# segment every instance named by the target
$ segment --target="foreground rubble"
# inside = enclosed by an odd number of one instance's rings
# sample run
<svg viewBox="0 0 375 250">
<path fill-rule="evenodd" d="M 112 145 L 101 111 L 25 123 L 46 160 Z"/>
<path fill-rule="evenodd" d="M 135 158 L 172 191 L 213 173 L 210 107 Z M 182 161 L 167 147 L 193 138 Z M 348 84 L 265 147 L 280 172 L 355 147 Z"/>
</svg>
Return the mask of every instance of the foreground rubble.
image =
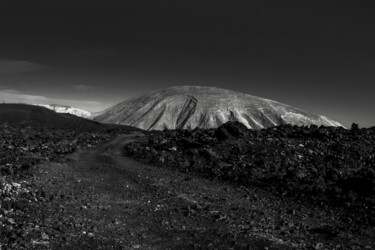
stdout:
<svg viewBox="0 0 375 250">
<path fill-rule="evenodd" d="M 341 128 L 283 126 L 257 131 L 248 130 L 239 123 L 228 123 L 215 130 L 187 130 L 152 132 L 145 137 L 142 133 L 128 133 L 127 129 L 106 128 L 99 130 L 65 130 L 10 127 L 5 125 L 1 126 L 0 231 L 0 249 L 228 249 L 373 249 L 375 245 L 374 214 L 374 129 L 360 129 L 355 125 L 349 130 Z M 142 164 L 121 155 L 121 150 L 126 154 L 149 164 Z M 113 136 L 115 138 L 104 143 L 98 143 Z"/>
<path fill-rule="evenodd" d="M 228 182 L 248 189 L 259 188 L 284 199 L 285 204 L 277 207 L 269 205 L 263 213 L 278 217 L 277 221 L 259 223 L 260 230 L 270 230 L 289 240 L 304 240 L 309 247 L 317 249 L 359 249 L 363 248 L 370 249 L 374 248 L 375 205 L 375 128 L 360 129 L 354 123 L 350 130 L 339 127 L 300 127 L 287 125 L 261 130 L 247 130 L 241 123 L 228 123 L 215 130 L 183 130 L 152 132 L 147 142 L 127 144 L 124 149 L 125 155 L 163 167 L 173 168 L 186 173 L 196 173 L 207 178 Z M 302 204 L 310 209 L 302 209 L 288 205 L 293 203 Z"/>
<path fill-rule="evenodd" d="M 120 127 L 96 130 L 71 130 L 42 128 L 22 127 L 15 127 L 2 124 L 0 127 L 0 249 L 18 249 L 24 247 L 23 237 L 29 225 L 25 224 L 25 220 L 28 216 L 28 207 L 32 204 L 38 204 L 38 206 L 46 200 L 45 194 L 35 187 L 32 182 L 33 166 L 39 163 L 58 162 L 62 162 L 64 155 L 72 153 L 82 148 L 89 147 L 103 141 L 122 133 L 126 133 L 126 129 Z"/>
<path fill-rule="evenodd" d="M 68 130 L 43 129 L 25 128 L 16 128 L 3 125 L 0 129 L 0 173 L 3 175 L 19 175 L 24 174 L 27 169 L 36 164 L 42 161 L 55 161 L 59 159 L 64 155 L 75 151 L 79 148 L 86 147 L 108 139 L 112 136 L 111 133 L 97 132 L 74 131 Z"/>
</svg>

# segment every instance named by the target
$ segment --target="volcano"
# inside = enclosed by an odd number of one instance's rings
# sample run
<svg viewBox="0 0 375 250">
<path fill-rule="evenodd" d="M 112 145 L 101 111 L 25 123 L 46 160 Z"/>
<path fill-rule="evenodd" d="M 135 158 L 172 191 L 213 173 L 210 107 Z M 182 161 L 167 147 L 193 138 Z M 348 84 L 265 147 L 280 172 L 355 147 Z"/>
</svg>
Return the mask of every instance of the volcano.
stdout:
<svg viewBox="0 0 375 250">
<path fill-rule="evenodd" d="M 286 124 L 297 125 L 301 126 L 305 125 L 342 126 L 341 124 L 326 117 L 321 115 L 317 115 L 279 102 L 243 93 L 220 88 L 195 86 L 178 86 L 154 91 L 142 96 L 130 99 L 120 103 L 103 111 L 93 115 L 93 119 L 100 122 L 133 126 L 146 130 L 183 129 L 206 128 L 215 128 L 228 121 L 238 121 L 242 123 L 247 127 L 253 129 L 259 129 Z"/>
</svg>

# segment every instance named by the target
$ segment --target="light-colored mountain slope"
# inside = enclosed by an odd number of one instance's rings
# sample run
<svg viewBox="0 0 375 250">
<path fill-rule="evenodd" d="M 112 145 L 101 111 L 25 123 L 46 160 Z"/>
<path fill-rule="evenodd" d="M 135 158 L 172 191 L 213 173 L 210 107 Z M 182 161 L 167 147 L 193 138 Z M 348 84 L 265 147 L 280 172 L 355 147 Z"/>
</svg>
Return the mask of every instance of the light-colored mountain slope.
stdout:
<svg viewBox="0 0 375 250">
<path fill-rule="evenodd" d="M 76 108 L 69 106 L 54 104 L 37 104 L 37 106 L 41 106 L 49 109 L 54 111 L 58 113 L 66 113 L 74 115 L 85 118 L 89 118 L 92 115 L 91 112 Z"/>
<path fill-rule="evenodd" d="M 228 121 L 239 121 L 249 128 L 258 129 L 284 124 L 301 125 L 310 125 L 312 124 L 330 126 L 342 126 L 337 122 L 333 121 L 323 116 L 317 115 L 274 101 L 242 93 L 224 89 L 210 87 L 188 86 L 178 86 L 154 91 L 140 97 L 127 100 L 101 112 L 94 114 L 94 120 L 101 122 L 128 125 L 147 130 L 180 129 L 192 128 L 215 128 Z"/>
</svg>

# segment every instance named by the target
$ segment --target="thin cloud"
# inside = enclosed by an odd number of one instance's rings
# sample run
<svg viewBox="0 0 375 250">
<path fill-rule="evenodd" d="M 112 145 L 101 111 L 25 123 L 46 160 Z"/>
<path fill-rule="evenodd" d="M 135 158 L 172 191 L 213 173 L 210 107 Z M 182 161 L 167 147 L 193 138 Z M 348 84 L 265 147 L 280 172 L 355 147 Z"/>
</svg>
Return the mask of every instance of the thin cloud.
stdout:
<svg viewBox="0 0 375 250">
<path fill-rule="evenodd" d="M 22 92 L 18 90 L 14 89 L 2 89 L 4 90 L 0 90 L 1 93 L 1 91 L 14 94 L 22 94 Z"/>
<path fill-rule="evenodd" d="M 51 56 L 53 56 L 60 59 L 61 58 L 66 58 L 76 60 L 83 60 L 86 58 L 93 59 L 97 59 L 99 58 L 104 59 L 113 58 L 117 56 L 117 52 L 115 50 L 111 49 L 73 49 L 68 51 L 64 50 L 63 52 L 58 52 L 53 55 Z"/>
<path fill-rule="evenodd" d="M 0 90 L 0 103 L 15 103 L 38 104 L 59 104 L 71 106 L 89 111 L 99 111 L 105 109 L 103 103 L 95 101 L 80 100 L 62 99 L 57 99 L 44 96 L 27 94 L 20 91 L 15 90 L 11 89 L 7 89 L 3 90 Z"/>
<path fill-rule="evenodd" d="M 15 74 L 33 72 L 42 70 L 46 67 L 45 66 L 37 63 L 27 61 L 13 60 L 0 60 L 0 75 Z"/>
<path fill-rule="evenodd" d="M 93 86 L 81 84 L 80 85 L 76 85 L 75 84 L 74 89 L 81 91 L 92 89 L 95 87 Z"/>
</svg>

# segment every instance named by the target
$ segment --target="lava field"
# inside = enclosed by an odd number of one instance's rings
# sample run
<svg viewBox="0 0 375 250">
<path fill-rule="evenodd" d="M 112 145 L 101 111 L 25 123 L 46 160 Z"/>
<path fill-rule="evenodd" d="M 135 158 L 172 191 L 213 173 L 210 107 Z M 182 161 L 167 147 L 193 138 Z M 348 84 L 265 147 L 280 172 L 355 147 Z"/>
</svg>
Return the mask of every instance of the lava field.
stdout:
<svg viewBox="0 0 375 250">
<path fill-rule="evenodd" d="M 22 237 L 25 225 L 22 219 L 27 215 L 27 211 L 28 204 L 35 203 L 40 203 L 43 199 L 43 194 L 32 185 L 31 181 L 33 174 L 33 167 L 39 163 L 58 162 L 64 161 L 63 156 L 74 152 L 81 148 L 90 147 L 117 135 L 122 133 L 126 133 L 127 129 L 118 127 L 116 128 L 103 128 L 94 130 L 70 129 L 64 129 L 40 128 L 20 126 L 10 126 L 3 123 L 0 127 L 0 249 L 8 247 L 16 249 L 23 247 Z"/>
<path fill-rule="evenodd" d="M 286 125 L 259 130 L 249 130 L 242 124 L 235 122 L 225 124 L 217 129 L 204 130 L 200 129 L 188 130 L 175 130 L 155 131 L 150 133 L 147 142 L 138 142 L 126 145 L 124 149 L 124 154 L 135 158 L 143 162 L 150 163 L 162 167 L 166 167 L 187 173 L 197 174 L 213 180 L 219 180 L 248 188 L 257 187 L 289 200 L 297 201 L 312 207 L 320 207 L 312 217 L 318 217 L 324 214 L 331 214 L 336 219 L 333 224 L 327 219 L 321 219 L 319 228 L 306 230 L 305 235 L 321 232 L 329 238 L 338 237 L 343 231 L 363 235 L 374 230 L 375 223 L 375 128 L 360 128 L 354 123 L 350 130 L 340 127 L 308 126 L 302 127 Z"/>
</svg>

